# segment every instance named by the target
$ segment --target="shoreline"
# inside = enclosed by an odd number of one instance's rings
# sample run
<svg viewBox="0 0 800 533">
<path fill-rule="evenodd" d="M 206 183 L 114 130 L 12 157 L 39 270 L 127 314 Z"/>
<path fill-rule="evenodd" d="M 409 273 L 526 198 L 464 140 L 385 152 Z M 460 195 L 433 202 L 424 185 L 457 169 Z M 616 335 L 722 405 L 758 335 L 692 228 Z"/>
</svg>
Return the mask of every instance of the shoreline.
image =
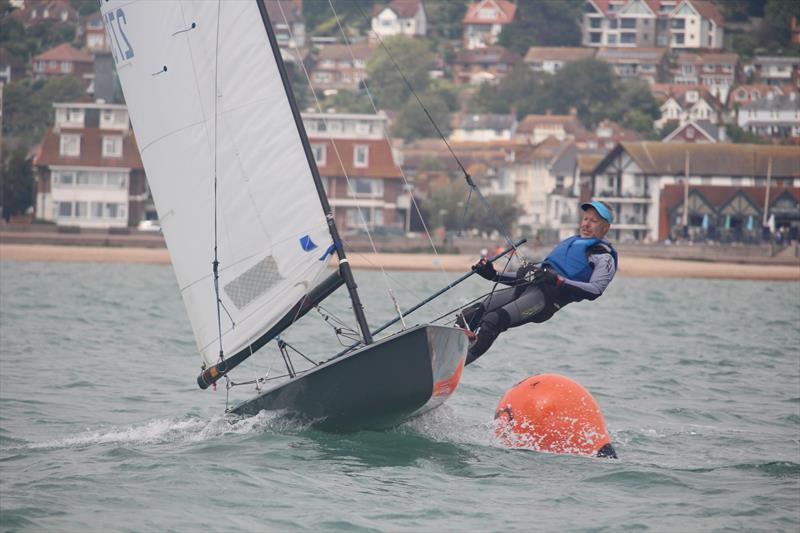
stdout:
<svg viewBox="0 0 800 533">
<path fill-rule="evenodd" d="M 725 279 L 779 281 L 800 281 L 800 265 L 765 265 L 648 258 L 624 255 L 620 260 L 619 275 L 623 277 L 673 277 L 708 279 Z M 157 248 L 12 244 L 0 243 L 0 261 L 83 262 L 151 264 L 170 264 L 169 252 L 164 248 Z M 446 255 L 387 253 L 364 253 L 350 252 L 347 258 L 354 269 L 377 269 L 415 271 L 436 271 L 442 269 L 449 272 L 467 272 L 478 257 L 471 255 Z"/>
</svg>

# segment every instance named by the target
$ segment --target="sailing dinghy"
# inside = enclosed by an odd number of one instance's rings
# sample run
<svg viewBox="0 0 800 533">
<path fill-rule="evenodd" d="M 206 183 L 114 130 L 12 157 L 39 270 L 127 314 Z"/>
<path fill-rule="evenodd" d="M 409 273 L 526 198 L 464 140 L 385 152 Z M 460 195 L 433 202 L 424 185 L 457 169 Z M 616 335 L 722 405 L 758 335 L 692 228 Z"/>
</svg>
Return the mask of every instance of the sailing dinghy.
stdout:
<svg viewBox="0 0 800 533">
<path fill-rule="evenodd" d="M 367 427 L 392 425 L 442 404 L 457 388 L 469 342 L 462 329 L 430 324 L 413 327 L 374 342 L 297 106 L 263 0 L 226 2 L 171 0 L 103 0 L 101 9 L 129 112 L 179 287 L 203 363 L 198 382 L 202 389 L 211 386 L 273 339 L 277 338 L 287 328 L 341 286 L 346 285 L 360 332 L 360 343 L 305 372 L 295 372 L 284 351 L 290 379 L 229 410 L 247 416 L 263 409 L 280 409 L 337 425 Z M 329 276 L 327 269 L 331 253 L 338 257 L 338 270 Z"/>
</svg>

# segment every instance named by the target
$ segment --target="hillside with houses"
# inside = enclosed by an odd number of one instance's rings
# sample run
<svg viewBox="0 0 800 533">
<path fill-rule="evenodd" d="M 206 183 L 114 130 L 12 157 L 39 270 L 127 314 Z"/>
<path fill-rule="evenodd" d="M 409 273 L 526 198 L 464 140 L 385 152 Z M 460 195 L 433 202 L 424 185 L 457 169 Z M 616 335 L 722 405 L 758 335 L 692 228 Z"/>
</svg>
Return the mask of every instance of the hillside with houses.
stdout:
<svg viewBox="0 0 800 533">
<path fill-rule="evenodd" d="M 377 234 L 413 236 L 427 227 L 443 235 L 455 232 L 491 236 L 494 222 L 470 206 L 465 170 L 476 182 L 514 234 L 549 242 L 576 233 L 581 202 L 598 197 L 612 205 L 619 215 L 609 237 L 618 242 L 705 241 L 755 243 L 766 239 L 800 239 L 800 4 L 789 0 L 522 0 L 386 1 L 266 0 L 266 7 L 291 78 L 315 158 L 340 231 L 354 237 L 368 228 Z M 0 84 L 2 88 L 3 217 L 7 222 L 48 224 L 69 231 L 124 231 L 156 227 L 158 218 L 115 71 L 116 36 L 107 33 L 95 2 L 80 0 L 0 0 Z"/>
</svg>

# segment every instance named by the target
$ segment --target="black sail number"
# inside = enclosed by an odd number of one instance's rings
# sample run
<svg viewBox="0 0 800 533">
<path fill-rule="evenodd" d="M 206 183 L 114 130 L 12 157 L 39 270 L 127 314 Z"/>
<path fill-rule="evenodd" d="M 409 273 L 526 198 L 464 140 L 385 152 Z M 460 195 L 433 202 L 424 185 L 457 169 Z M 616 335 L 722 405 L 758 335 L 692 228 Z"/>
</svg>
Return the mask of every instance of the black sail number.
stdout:
<svg viewBox="0 0 800 533">
<path fill-rule="evenodd" d="M 110 11 L 106 14 L 105 21 L 111 44 L 112 53 L 117 64 L 130 60 L 134 57 L 134 50 L 125 32 L 124 26 L 127 26 L 127 19 L 122 7 L 114 11 Z"/>
</svg>

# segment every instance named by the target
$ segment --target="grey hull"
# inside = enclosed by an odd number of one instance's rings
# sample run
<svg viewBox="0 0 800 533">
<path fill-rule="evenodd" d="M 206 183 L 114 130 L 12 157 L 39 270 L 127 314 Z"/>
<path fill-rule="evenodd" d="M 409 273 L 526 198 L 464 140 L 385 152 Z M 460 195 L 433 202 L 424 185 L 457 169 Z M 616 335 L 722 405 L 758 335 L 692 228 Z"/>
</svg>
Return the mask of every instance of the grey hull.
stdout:
<svg viewBox="0 0 800 533">
<path fill-rule="evenodd" d="M 231 412 L 241 415 L 253 415 L 262 410 L 281 410 L 311 420 L 326 429 L 343 430 L 389 427 L 441 405 L 454 391 L 459 381 L 468 347 L 468 339 L 461 329 L 435 325 L 422 325 L 409 329 L 319 366 L 234 407 Z"/>
</svg>

